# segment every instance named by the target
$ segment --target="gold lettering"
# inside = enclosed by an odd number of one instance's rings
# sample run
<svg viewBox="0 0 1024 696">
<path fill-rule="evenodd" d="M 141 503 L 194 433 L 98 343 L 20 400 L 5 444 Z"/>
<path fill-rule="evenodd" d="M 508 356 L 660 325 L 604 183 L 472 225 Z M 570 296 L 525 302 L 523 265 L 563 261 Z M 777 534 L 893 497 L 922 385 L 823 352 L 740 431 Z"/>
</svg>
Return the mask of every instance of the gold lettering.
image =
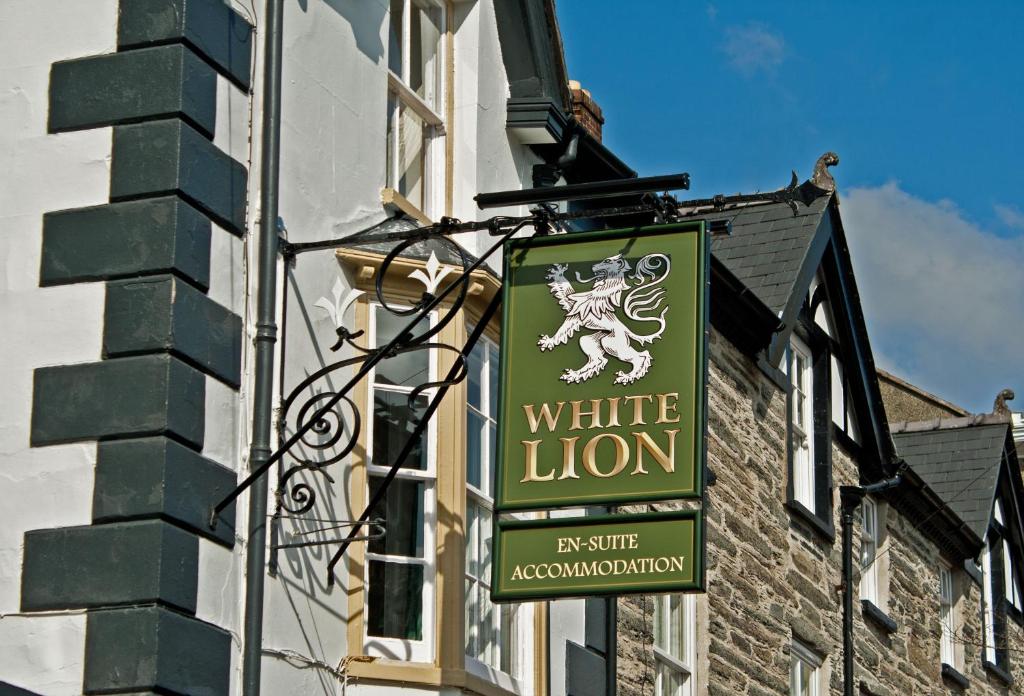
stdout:
<svg viewBox="0 0 1024 696">
<path fill-rule="evenodd" d="M 525 469 L 525 474 L 520 483 L 536 481 L 549 481 L 553 480 L 555 474 L 553 470 L 544 476 L 540 476 L 537 470 L 537 451 L 542 440 L 535 440 L 525 441 L 520 442 L 526 448 Z"/>
<path fill-rule="evenodd" d="M 607 400 L 609 405 L 609 413 L 607 427 L 620 427 L 618 412 L 619 403 L 622 397 L 612 397 Z"/>
<path fill-rule="evenodd" d="M 603 428 L 600 418 L 600 404 L 603 399 L 590 399 L 591 411 L 581 411 L 581 405 L 584 401 L 571 401 L 572 411 L 572 423 L 569 429 L 570 431 L 584 429 L 580 422 L 582 417 L 588 417 L 591 419 L 589 429 Z"/>
<path fill-rule="evenodd" d="M 679 429 L 664 430 L 669 439 L 667 454 L 656 444 L 647 432 L 636 432 L 632 433 L 636 441 L 637 447 L 637 466 L 630 475 L 647 474 L 647 470 L 643 467 L 643 454 L 645 450 L 654 457 L 655 461 L 659 464 L 666 473 L 674 473 L 674 451 L 675 437 Z"/>
<path fill-rule="evenodd" d="M 638 534 L 635 533 L 627 535 L 629 542 L 627 548 L 632 549 L 638 549 Z"/>
<path fill-rule="evenodd" d="M 678 423 L 680 418 L 677 412 L 677 403 L 669 403 L 670 399 L 674 401 L 678 399 L 678 393 L 658 394 L 658 417 L 655 423 Z M 669 410 L 677 416 L 671 420 L 668 416 Z"/>
<path fill-rule="evenodd" d="M 534 413 L 535 404 L 524 404 L 522 407 L 526 416 L 530 428 L 531 434 L 536 434 L 540 424 L 540 419 L 543 418 L 550 432 L 554 431 L 563 406 L 565 402 L 556 402 L 557 409 L 552 415 L 550 405 L 546 403 L 541 404 L 539 416 Z"/>
<path fill-rule="evenodd" d="M 575 471 L 575 449 L 579 436 L 569 438 L 559 438 L 563 446 L 563 455 L 562 472 L 558 480 L 570 479 L 578 479 L 579 475 Z"/>
<path fill-rule="evenodd" d="M 610 433 L 602 433 L 591 439 L 585 446 L 583 450 L 583 468 L 594 477 L 605 478 L 613 477 L 623 471 L 629 460 L 629 450 L 626 441 L 618 435 Z M 611 439 L 615 447 L 615 463 L 612 469 L 607 473 L 603 473 L 598 470 L 596 460 L 596 452 L 597 444 L 604 438 Z"/>
<path fill-rule="evenodd" d="M 512 580 L 522 580 L 523 576 L 521 566 L 517 565 L 516 566 L 511 577 Z"/>
<path fill-rule="evenodd" d="M 633 417 L 631 425 L 645 425 L 643 410 L 643 401 L 653 402 L 653 395 L 633 395 L 624 397 L 626 401 L 632 403 L 633 413 Z"/>
</svg>

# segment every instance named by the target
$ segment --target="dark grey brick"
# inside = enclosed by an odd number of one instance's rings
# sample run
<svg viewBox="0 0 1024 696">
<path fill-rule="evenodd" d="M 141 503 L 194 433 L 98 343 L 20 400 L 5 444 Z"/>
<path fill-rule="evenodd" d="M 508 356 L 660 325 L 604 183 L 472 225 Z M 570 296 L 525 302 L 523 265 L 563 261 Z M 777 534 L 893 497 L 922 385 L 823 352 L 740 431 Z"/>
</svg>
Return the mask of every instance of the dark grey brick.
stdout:
<svg viewBox="0 0 1024 696">
<path fill-rule="evenodd" d="M 114 127 L 110 195 L 112 201 L 178 193 L 235 234 L 242 234 L 245 222 L 246 168 L 220 150 L 193 128 L 179 119 L 172 119 Z"/>
<path fill-rule="evenodd" d="M 220 515 L 216 529 L 210 529 L 208 522 L 211 509 L 236 486 L 237 478 L 234 472 L 167 438 L 155 437 L 103 442 L 98 444 L 95 482 L 93 496 L 93 521 L 104 522 L 129 518 L 161 517 L 172 521 L 229 547 L 234 543 L 235 507 L 233 503 Z"/>
<path fill-rule="evenodd" d="M 30 443 L 34 446 L 82 440 L 167 434 L 174 436 L 199 449 L 203 444 L 205 379 L 202 373 L 170 355 L 149 355 L 122 358 L 93 363 L 39 368 L 35 370 Z"/>
<path fill-rule="evenodd" d="M 165 197 L 45 213 L 44 217 L 40 284 L 44 286 L 75 282 L 172 272 L 187 279 L 203 290 L 208 288 L 209 280 L 211 223 L 208 218 L 178 197 Z"/>
<path fill-rule="evenodd" d="M 107 284 L 103 345 L 104 357 L 163 351 L 169 351 L 186 359 L 204 371 L 237 388 L 240 376 L 242 319 L 188 284 L 170 275 L 114 281 Z"/>
<path fill-rule="evenodd" d="M 251 81 L 252 29 L 248 22 L 221 0 L 132 0 L 119 3 L 118 46 L 120 50 L 156 43 L 179 41 L 189 45 L 201 54 L 223 74 L 244 89 L 248 89 Z"/>
<path fill-rule="evenodd" d="M 191 696 L 218 696 L 228 693 L 231 664 L 230 656 L 231 642 L 229 634 L 221 629 L 193 618 L 184 616 L 160 607 L 145 607 L 107 610 L 90 612 L 87 619 L 85 657 L 84 690 L 86 694 L 150 690 L 162 693 L 187 694 Z"/>
<path fill-rule="evenodd" d="M 179 117 L 186 119 L 207 137 L 213 138 L 216 121 L 216 72 L 188 48 L 178 44 L 58 62 L 52 65 L 49 96 L 49 131 L 54 132 L 90 128 L 162 118 Z"/>
<path fill-rule="evenodd" d="M 26 531 L 22 577 L 21 607 L 23 611 L 34 611 L 160 602 L 190 613 L 195 612 L 198 575 L 198 537 L 161 520 L 146 520 L 91 526 Z"/>
</svg>

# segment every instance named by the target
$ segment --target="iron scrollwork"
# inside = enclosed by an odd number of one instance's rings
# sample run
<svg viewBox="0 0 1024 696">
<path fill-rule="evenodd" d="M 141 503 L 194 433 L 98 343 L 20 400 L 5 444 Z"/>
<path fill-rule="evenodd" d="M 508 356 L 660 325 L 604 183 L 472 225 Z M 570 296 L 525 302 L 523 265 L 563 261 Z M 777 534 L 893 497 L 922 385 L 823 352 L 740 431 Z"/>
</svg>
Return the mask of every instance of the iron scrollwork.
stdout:
<svg viewBox="0 0 1024 696">
<path fill-rule="evenodd" d="M 372 234 L 362 232 L 340 239 L 298 244 L 282 241 L 281 248 L 287 260 L 302 252 L 395 241 L 378 270 L 374 290 L 379 306 L 394 316 L 409 319 L 401 330 L 381 347 L 360 344 L 363 332 L 345 328 L 342 316 L 361 291 L 354 290 L 342 298 L 343 286 L 335 284 L 333 303 L 325 298 L 315 304 L 329 313 L 336 327 L 331 351 L 336 353 L 348 345 L 356 355 L 332 362 L 309 375 L 282 400 L 279 422 L 279 448 L 211 510 L 210 525 L 215 527 L 218 515 L 272 466 L 279 465 L 274 522 L 289 517 L 306 522 L 328 524 L 299 535 L 349 527 L 344 538 L 272 544 L 274 549 L 339 544 L 327 567 L 327 585 L 334 585 L 334 569 L 351 543 L 379 538 L 387 532 L 383 520 L 370 519 L 405 460 L 412 453 L 449 388 L 468 378 L 468 356 L 501 303 L 501 291 L 497 293 L 461 348 L 431 340 L 456 317 L 468 296 L 470 277 L 512 237 L 529 226 L 534 234 L 559 233 L 571 220 L 646 215 L 662 223 L 699 213 L 700 208 L 722 209 L 725 205 L 765 201 L 785 202 L 793 208 L 826 193 L 809 182 L 797 187 L 795 180 L 786 188 L 760 194 L 742 194 L 681 202 L 669 195 L 645 194 L 638 205 L 561 213 L 545 205 L 522 217 L 497 216 L 484 221 L 462 222 L 449 218 L 427 227 Z M 407 396 L 410 407 L 423 394 L 431 390 L 429 401 L 393 462 L 376 462 L 390 467 L 357 520 L 338 520 L 325 516 L 301 517 L 317 508 L 317 490 L 301 474 L 306 471 L 323 477 L 327 484 L 335 482 L 327 468 L 348 456 L 356 446 L 362 426 L 362 417 L 350 394 L 353 388 L 383 361 L 408 352 L 447 351 L 455 355 L 445 378 L 416 385 Z M 457 261 L 458 270 L 440 264 L 432 253 L 425 272 L 418 270 L 426 290 L 411 307 L 398 307 L 388 301 L 384 292 L 385 279 L 392 264 L 414 245 L 429 241 L 441 243 Z M 479 258 L 470 258 L 450 235 L 485 230 L 495 241 Z M 331 377 L 350 369 L 355 372 L 334 389 Z M 440 314 L 433 323 L 423 323 L 436 309 Z M 360 534 L 364 527 L 370 527 L 370 533 Z"/>
</svg>

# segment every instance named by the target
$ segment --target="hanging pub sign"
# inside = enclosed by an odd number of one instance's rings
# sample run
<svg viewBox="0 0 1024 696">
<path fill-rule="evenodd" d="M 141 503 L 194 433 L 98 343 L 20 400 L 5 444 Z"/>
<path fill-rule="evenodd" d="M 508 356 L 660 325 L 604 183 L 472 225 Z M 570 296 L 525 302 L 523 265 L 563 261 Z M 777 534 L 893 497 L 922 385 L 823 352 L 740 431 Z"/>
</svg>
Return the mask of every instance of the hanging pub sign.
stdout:
<svg viewBox="0 0 1024 696">
<path fill-rule="evenodd" d="M 702 498 L 704 465 L 708 244 L 703 221 L 627 229 L 538 237 L 507 242 L 505 254 L 496 512 Z M 536 598 L 617 592 L 625 588 L 660 587 L 665 591 L 692 588 L 701 575 L 700 511 L 691 511 L 682 517 L 641 523 L 640 517 L 618 515 L 602 520 L 600 530 L 590 518 L 497 523 L 498 545 L 507 558 L 496 557 L 494 599 Z M 548 568 L 568 547 L 581 567 L 611 568 L 613 572 L 554 578 L 528 578 L 529 567 Z M 595 556 L 578 539 L 632 534 L 625 527 L 636 530 L 615 557 L 600 557 L 600 538 Z"/>
</svg>

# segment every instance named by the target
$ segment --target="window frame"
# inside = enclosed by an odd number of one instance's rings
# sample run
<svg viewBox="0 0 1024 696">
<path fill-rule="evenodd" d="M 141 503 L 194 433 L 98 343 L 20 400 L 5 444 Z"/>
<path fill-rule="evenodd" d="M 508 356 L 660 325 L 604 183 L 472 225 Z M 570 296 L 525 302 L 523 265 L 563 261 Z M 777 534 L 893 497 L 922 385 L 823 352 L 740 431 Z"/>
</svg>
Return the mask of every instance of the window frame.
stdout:
<svg viewBox="0 0 1024 696">
<path fill-rule="evenodd" d="M 437 519 L 437 418 L 429 422 L 426 432 L 427 468 L 423 470 L 400 468 L 394 479 L 423 482 L 423 558 L 371 552 L 369 543 L 364 551 L 363 578 L 364 605 L 367 618 L 370 614 L 370 565 L 373 561 L 405 565 L 418 565 L 424 567 L 422 617 L 423 636 L 421 640 L 405 639 L 369 635 L 370 620 L 363 620 L 363 645 L 365 654 L 379 657 L 392 658 L 399 656 L 410 662 L 433 662 L 437 651 L 435 640 L 436 616 L 437 545 L 436 541 Z M 365 500 L 369 501 L 371 480 L 375 476 L 386 476 L 391 466 L 373 463 L 372 456 L 375 441 L 373 409 L 374 399 L 378 390 L 389 393 L 410 394 L 414 387 L 376 383 L 377 367 L 367 374 L 366 433 L 366 478 L 364 489 Z M 387 311 L 380 302 L 372 301 L 368 303 L 368 345 L 377 346 L 377 312 Z M 437 362 L 434 350 L 428 350 L 428 382 L 437 381 Z M 421 392 L 427 399 L 432 398 L 437 388 L 431 388 Z M 437 320 L 437 313 L 432 311 L 429 321 L 433 327 Z M 394 309 L 408 309 L 406 305 L 389 303 Z"/>
<path fill-rule="evenodd" d="M 385 70 L 387 75 L 387 97 L 385 109 L 385 201 L 393 203 L 415 217 L 429 220 L 438 217 L 443 204 L 443 187 L 445 164 L 445 116 L 449 83 L 447 53 L 450 39 L 448 29 L 449 3 L 441 0 L 392 0 L 402 5 L 399 69 L 396 73 L 391 64 L 390 26 L 391 12 L 389 5 L 388 54 Z M 416 4 L 428 5 L 438 11 L 438 41 L 435 55 L 434 98 L 430 100 L 420 96 L 411 85 L 411 18 Z M 403 109 L 409 109 L 422 124 L 421 171 L 421 193 L 418 200 L 402 188 L 400 158 L 401 122 Z"/>
<path fill-rule="evenodd" d="M 663 594 L 654 596 L 654 610 L 652 618 L 654 638 L 653 643 L 653 650 L 655 661 L 654 696 L 693 696 L 696 692 L 696 669 L 697 663 L 696 636 L 696 595 L 688 594 Z M 683 678 L 676 693 L 670 693 L 663 681 L 665 671 Z M 678 641 L 681 647 L 676 655 L 672 649 L 670 629 L 677 629 L 679 634 Z M 672 621 L 672 602 L 677 600 L 681 618 L 675 625 Z M 667 638 L 669 645 L 659 645 L 659 627 L 662 638 Z"/>
<path fill-rule="evenodd" d="M 794 334 L 791 338 L 788 357 L 790 381 L 792 386 L 789 424 L 789 435 L 792 451 L 791 462 L 792 498 L 816 515 L 816 483 L 815 471 L 813 390 L 814 386 L 813 359 L 811 350 L 803 340 Z M 799 368 L 799 362 L 802 358 L 803 368 Z M 798 412 L 802 406 L 802 413 Z"/>
<path fill-rule="evenodd" d="M 861 505 L 861 516 L 862 520 L 860 564 L 861 568 L 860 599 L 869 601 L 877 607 L 881 608 L 881 594 L 879 566 L 879 555 L 881 551 L 882 537 L 879 523 L 880 517 L 879 504 L 873 499 L 865 496 Z M 870 546 L 870 560 L 866 560 L 866 550 Z"/>
<path fill-rule="evenodd" d="M 790 675 L 790 696 L 824 696 L 822 686 L 822 667 L 825 661 L 812 650 L 798 640 L 794 638 L 791 644 Z M 810 669 L 809 691 L 803 692 L 798 690 L 800 686 L 797 681 L 802 681 L 802 676 L 794 669 L 799 664 L 807 665 Z"/>
<path fill-rule="evenodd" d="M 940 664 L 945 664 L 954 669 L 959 670 L 960 668 L 955 639 L 958 620 L 957 614 L 956 587 L 953 567 L 941 559 L 938 566 L 939 594 L 940 644 Z"/>
</svg>

